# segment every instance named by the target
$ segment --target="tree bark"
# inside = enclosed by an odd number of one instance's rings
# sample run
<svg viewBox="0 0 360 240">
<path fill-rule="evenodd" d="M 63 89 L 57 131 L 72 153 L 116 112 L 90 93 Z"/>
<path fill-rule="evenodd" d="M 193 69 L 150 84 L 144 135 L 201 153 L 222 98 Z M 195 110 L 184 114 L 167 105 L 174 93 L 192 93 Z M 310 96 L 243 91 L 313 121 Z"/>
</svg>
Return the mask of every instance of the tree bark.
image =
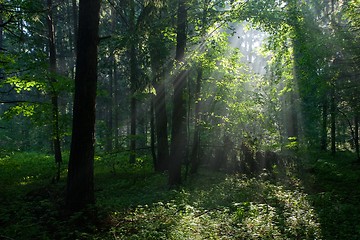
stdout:
<svg viewBox="0 0 360 240">
<path fill-rule="evenodd" d="M 79 22 L 78 15 L 78 11 L 77 0 L 72 0 L 72 4 L 73 18 L 73 22 L 74 34 L 73 39 L 75 43 L 77 43 L 78 35 L 78 20 Z M 76 56 L 77 52 L 77 44 L 75 44 L 74 49 L 74 56 Z"/>
<path fill-rule="evenodd" d="M 157 141 L 157 163 L 154 169 L 159 172 L 163 172 L 168 169 L 169 153 L 168 131 L 167 127 L 167 123 L 166 100 L 166 95 L 165 84 L 162 78 L 160 78 L 153 84 L 156 90 L 156 94 L 154 98 L 155 112 L 155 125 Z"/>
<path fill-rule="evenodd" d="M 66 206 L 69 210 L 75 211 L 83 209 L 89 204 L 95 203 L 93 173 L 94 151 L 94 146 L 95 140 L 94 136 L 95 128 L 95 111 L 97 80 L 97 48 L 98 42 L 99 20 L 100 1 L 96 0 L 80 0 L 79 7 L 79 25 L 77 47 L 77 53 L 74 102 L 72 138 L 70 156 L 68 170 Z"/>
<path fill-rule="evenodd" d="M 113 101 L 113 91 L 114 93 L 113 87 L 114 77 L 113 70 L 112 66 L 110 66 L 109 71 L 109 83 L 108 87 L 109 97 L 107 106 L 106 117 L 106 125 L 107 123 L 106 131 L 107 129 L 106 136 L 106 148 L 105 148 L 107 152 L 111 152 L 113 149 Z M 111 63 L 113 62 L 113 58 L 114 58 L 113 54 L 111 53 L 109 58 Z"/>
<path fill-rule="evenodd" d="M 195 111 L 194 115 L 195 119 L 194 120 L 194 131 L 193 148 L 191 154 L 191 168 L 190 173 L 193 174 L 197 173 L 200 162 L 199 156 L 200 140 L 200 97 L 201 85 L 202 77 L 203 73 L 201 65 L 197 71 L 197 75 L 195 91 Z"/>
<path fill-rule="evenodd" d="M 113 65 L 114 83 L 114 93 L 113 106 L 115 107 L 114 114 L 114 125 L 113 129 L 115 130 L 114 139 L 114 147 L 115 149 L 119 149 L 119 137 L 120 139 L 119 132 L 119 108 L 118 104 L 119 100 L 119 94 L 118 77 L 116 65 L 116 60 L 114 59 Z"/>
<path fill-rule="evenodd" d="M 53 8 L 52 0 L 47 0 L 48 16 L 47 15 L 48 34 L 49 56 L 50 83 L 51 89 L 52 116 L 52 138 L 55 161 L 57 168 L 57 173 L 55 179 L 58 182 L 60 178 L 60 169 L 62 161 L 61 144 L 59 125 L 59 118 L 58 97 L 58 93 L 55 85 L 57 81 L 55 75 L 57 71 L 56 50 L 55 37 L 55 33 L 53 19 L 53 12 L 52 8 Z"/>
<path fill-rule="evenodd" d="M 165 76 L 164 63 L 166 60 L 166 55 L 162 54 L 163 48 L 165 43 L 162 31 L 163 29 L 158 28 L 154 28 L 150 33 L 149 47 L 150 49 L 150 56 L 152 75 L 152 85 L 156 92 L 153 98 L 154 110 L 154 114 L 155 118 L 154 120 L 156 139 L 157 144 L 156 153 L 157 153 L 156 162 L 154 162 L 154 170 L 158 172 L 163 172 L 168 169 L 169 159 L 169 152 L 168 129 L 168 119 L 166 105 L 166 95 Z M 155 21 L 159 19 L 154 19 Z M 161 13 L 158 14 L 161 16 Z"/>
<path fill-rule="evenodd" d="M 290 94 L 290 107 L 291 105 L 290 114 L 290 128 L 288 132 L 288 137 L 291 137 L 296 138 L 296 142 L 298 139 L 298 126 L 297 111 L 296 111 L 297 109 L 295 101 L 295 94 L 296 93 L 292 92 Z"/>
<path fill-rule="evenodd" d="M 155 96 L 153 96 L 151 97 L 150 114 L 150 138 L 151 152 L 153 160 L 153 162 L 155 170 L 157 169 L 157 160 L 155 144 L 155 124 L 154 111 L 155 107 L 154 106 Z"/>
<path fill-rule="evenodd" d="M 129 162 L 133 164 L 136 160 L 136 142 L 137 108 L 137 104 L 136 95 L 138 76 L 137 62 L 135 40 L 136 35 L 135 30 L 135 7 L 134 0 L 130 0 L 130 20 L 129 18 L 130 26 L 130 34 L 132 35 L 132 39 L 130 45 L 130 89 L 131 93 L 130 106 L 130 155 Z"/>
<path fill-rule="evenodd" d="M 322 122 L 321 139 L 321 149 L 322 151 L 326 151 L 327 149 L 327 117 L 328 111 L 327 113 L 328 107 L 327 100 L 326 98 L 323 102 L 322 111 Z"/>
<path fill-rule="evenodd" d="M 0 51 L 3 51 L 3 27 L 0 27 Z M 0 67 L 0 80 L 1 80 L 5 78 L 4 74 L 4 70 L 3 67 Z M 3 25 L 3 19 L 1 15 L 0 16 L 0 25 Z M 1 3 L 0 5 L 0 9 L 1 11 L 3 7 Z"/>
<path fill-rule="evenodd" d="M 183 69 L 186 43 L 186 31 L 187 17 L 186 0 L 178 0 L 177 25 L 177 38 L 176 55 L 175 59 L 177 64 L 179 73 L 176 76 L 173 82 L 173 87 L 174 91 L 173 100 L 172 129 L 170 158 L 169 175 L 169 185 L 173 186 L 181 184 L 181 164 L 186 161 L 186 145 L 187 141 L 186 122 L 186 104 L 184 99 L 187 77 L 187 71 Z"/>
<path fill-rule="evenodd" d="M 354 123 L 355 127 L 354 132 L 355 132 L 354 136 L 355 148 L 357 156 L 358 161 L 360 161 L 360 154 L 359 137 L 359 115 L 357 112 L 354 118 Z"/>
<path fill-rule="evenodd" d="M 331 101 L 330 105 L 331 123 L 331 152 L 334 156 L 336 152 L 336 105 L 335 96 L 335 92 L 334 85 L 331 90 Z"/>
<path fill-rule="evenodd" d="M 137 111 L 137 107 L 135 95 L 135 91 L 132 90 L 131 92 L 130 109 L 130 149 L 130 155 L 129 162 L 132 164 L 136 162 L 136 127 Z"/>
</svg>

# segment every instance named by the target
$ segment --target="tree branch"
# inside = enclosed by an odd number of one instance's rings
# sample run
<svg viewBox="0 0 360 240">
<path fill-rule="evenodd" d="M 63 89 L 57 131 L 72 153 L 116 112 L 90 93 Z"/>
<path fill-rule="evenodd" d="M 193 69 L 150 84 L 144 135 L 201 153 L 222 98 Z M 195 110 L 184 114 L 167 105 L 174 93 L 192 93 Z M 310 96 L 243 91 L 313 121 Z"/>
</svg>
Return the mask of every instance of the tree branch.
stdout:
<svg viewBox="0 0 360 240">
<path fill-rule="evenodd" d="M 1 23 L 0 26 L 0 27 L 4 27 L 5 26 L 11 22 L 13 20 L 14 16 L 13 15 L 11 16 L 10 17 L 7 21 Z"/>
<path fill-rule="evenodd" d="M 24 100 L 15 100 L 11 101 L 0 101 L 0 104 L 10 104 L 25 103 L 39 104 L 43 104 L 44 102 L 27 101 Z"/>
</svg>

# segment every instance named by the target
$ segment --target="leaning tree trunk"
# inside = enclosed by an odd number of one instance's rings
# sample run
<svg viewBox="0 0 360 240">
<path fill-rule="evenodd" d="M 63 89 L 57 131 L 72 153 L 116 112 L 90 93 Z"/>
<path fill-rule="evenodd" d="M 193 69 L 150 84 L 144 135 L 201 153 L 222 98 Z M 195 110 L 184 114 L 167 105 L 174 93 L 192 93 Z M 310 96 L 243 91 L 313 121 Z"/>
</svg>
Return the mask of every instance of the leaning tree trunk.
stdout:
<svg viewBox="0 0 360 240">
<path fill-rule="evenodd" d="M 186 86 L 187 75 L 187 71 L 183 69 L 186 43 L 186 31 L 187 17 L 186 0 L 178 0 L 177 25 L 177 38 L 176 55 L 175 59 L 179 70 L 173 82 L 174 95 L 173 96 L 172 130 L 170 154 L 169 179 L 169 185 L 172 186 L 181 184 L 181 163 L 186 161 L 186 152 L 187 135 L 186 130 L 186 104 L 184 98 Z"/>
<path fill-rule="evenodd" d="M 58 93 L 55 85 L 57 81 L 55 76 L 57 69 L 56 55 L 55 34 L 53 18 L 53 13 L 52 9 L 53 7 L 52 0 L 47 0 L 48 16 L 47 15 L 48 35 L 49 52 L 50 76 L 51 95 L 52 111 L 52 138 L 55 160 L 57 167 L 57 172 L 55 178 L 56 181 L 59 181 L 60 177 L 60 171 L 62 160 L 61 145 L 59 125 L 59 120 L 58 97 Z"/>
<path fill-rule="evenodd" d="M 95 109 L 97 82 L 97 53 L 99 22 L 100 1 L 96 0 L 80 0 L 79 7 L 79 26 L 77 46 L 77 53 L 74 102 L 72 138 L 70 156 L 68 170 L 66 206 L 69 210 L 76 211 L 84 208 L 89 204 L 95 203 L 94 190 L 93 170 L 94 154 L 94 146 L 95 140 L 94 136 L 95 128 Z"/>
</svg>

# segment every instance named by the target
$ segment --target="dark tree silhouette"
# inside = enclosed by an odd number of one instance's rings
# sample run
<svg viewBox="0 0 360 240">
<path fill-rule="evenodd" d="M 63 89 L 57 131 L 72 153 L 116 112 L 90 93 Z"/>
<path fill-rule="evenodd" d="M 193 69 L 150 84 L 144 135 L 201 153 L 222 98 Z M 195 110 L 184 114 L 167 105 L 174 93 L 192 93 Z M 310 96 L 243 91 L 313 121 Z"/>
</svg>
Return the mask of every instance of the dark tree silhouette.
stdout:
<svg viewBox="0 0 360 240">
<path fill-rule="evenodd" d="M 83 209 L 87 205 L 95 202 L 94 191 L 93 173 L 94 151 L 94 136 L 95 114 L 96 89 L 97 83 L 97 54 L 98 38 L 100 1 L 96 0 L 80 0 L 79 5 L 79 24 L 77 46 L 77 55 L 75 85 L 75 93 L 73 115 L 73 125 L 71 149 L 68 170 L 66 204 L 67 208 L 74 211 Z"/>
<path fill-rule="evenodd" d="M 55 39 L 55 32 L 53 18 L 53 4 L 52 0 L 47 0 L 48 14 L 47 18 L 48 32 L 49 56 L 50 83 L 51 89 L 52 116 L 52 126 L 53 130 L 52 135 L 53 148 L 54 150 L 55 162 L 57 166 L 57 173 L 55 179 L 58 182 L 60 178 L 60 167 L 62 162 L 61 143 L 59 125 L 59 117 L 58 96 L 58 92 L 54 86 L 57 81 L 54 75 L 56 74 L 57 70 L 56 48 Z"/>
<path fill-rule="evenodd" d="M 186 0 L 178 0 L 177 39 L 176 54 L 175 59 L 179 67 L 179 72 L 173 82 L 174 93 L 173 100 L 172 130 L 172 135 L 170 153 L 169 178 L 169 186 L 181 184 L 181 165 L 182 161 L 185 161 L 186 155 L 186 145 L 187 141 L 186 124 L 186 106 L 184 98 L 186 85 L 187 71 L 183 67 L 181 63 L 184 63 L 184 58 L 186 43 L 186 31 L 187 17 Z"/>
</svg>

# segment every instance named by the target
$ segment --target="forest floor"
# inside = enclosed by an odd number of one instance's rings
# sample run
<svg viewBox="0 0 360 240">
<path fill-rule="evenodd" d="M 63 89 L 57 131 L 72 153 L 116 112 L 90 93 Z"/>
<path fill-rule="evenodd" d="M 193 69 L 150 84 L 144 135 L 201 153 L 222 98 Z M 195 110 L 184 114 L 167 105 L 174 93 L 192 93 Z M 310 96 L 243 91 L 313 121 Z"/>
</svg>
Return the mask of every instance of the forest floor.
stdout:
<svg viewBox="0 0 360 240">
<path fill-rule="evenodd" d="M 56 170 L 51 156 L 34 153 L 16 153 L 2 152 L 0 158 L 0 239 L 182 239 L 339 239 L 343 240 L 360 239 L 360 165 L 354 162 L 354 156 L 349 153 L 338 153 L 335 158 L 325 154 L 308 154 L 312 157 L 302 157 L 297 164 L 288 167 L 284 173 L 250 178 L 242 175 L 234 175 L 202 169 L 199 174 L 187 178 L 179 189 L 173 190 L 168 189 L 165 175 L 152 173 L 151 160 L 146 157 L 138 158 L 136 165 L 128 165 L 126 156 L 114 155 L 97 156 L 95 162 L 95 188 L 97 202 L 96 206 L 70 216 L 64 213 L 63 208 L 66 177 L 66 164 L 64 164 L 61 181 L 55 185 L 50 182 Z"/>
</svg>

